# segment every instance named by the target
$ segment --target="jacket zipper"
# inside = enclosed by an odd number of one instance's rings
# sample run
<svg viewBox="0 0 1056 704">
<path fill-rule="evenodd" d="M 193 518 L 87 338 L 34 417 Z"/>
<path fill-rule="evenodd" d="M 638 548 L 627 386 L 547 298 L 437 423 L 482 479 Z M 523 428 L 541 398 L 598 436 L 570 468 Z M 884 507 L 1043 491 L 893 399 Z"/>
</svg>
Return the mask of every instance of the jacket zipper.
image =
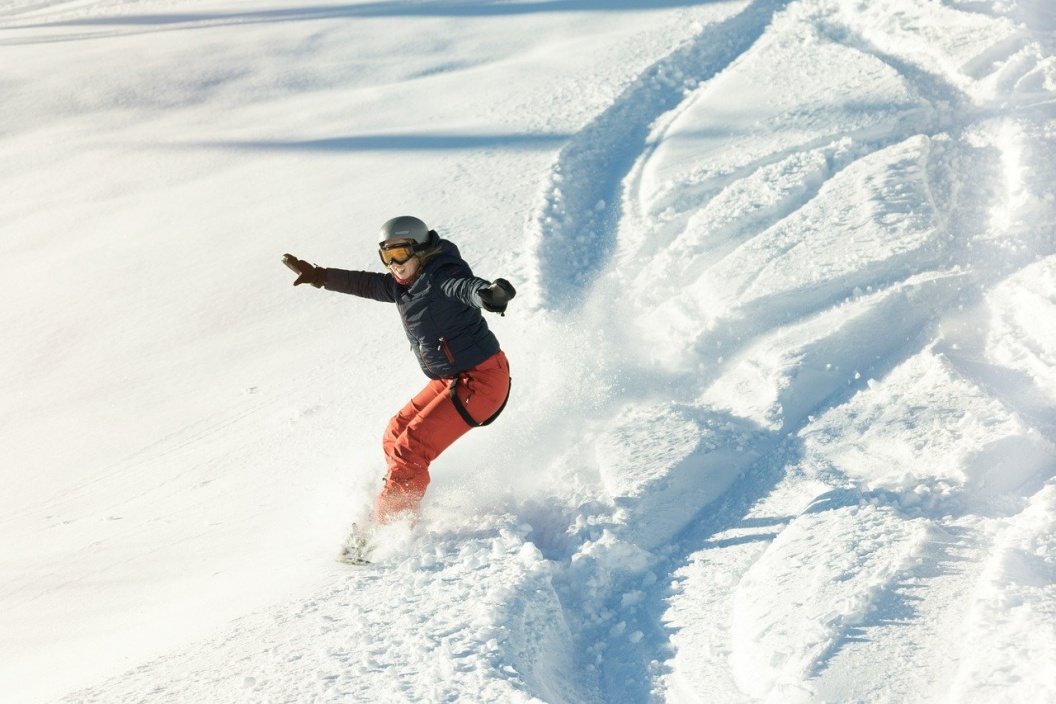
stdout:
<svg viewBox="0 0 1056 704">
<path fill-rule="evenodd" d="M 441 336 L 439 339 L 440 345 L 438 349 L 443 351 L 447 359 L 450 364 L 454 364 L 455 362 L 454 356 L 451 351 L 448 345 L 445 337 Z"/>
</svg>

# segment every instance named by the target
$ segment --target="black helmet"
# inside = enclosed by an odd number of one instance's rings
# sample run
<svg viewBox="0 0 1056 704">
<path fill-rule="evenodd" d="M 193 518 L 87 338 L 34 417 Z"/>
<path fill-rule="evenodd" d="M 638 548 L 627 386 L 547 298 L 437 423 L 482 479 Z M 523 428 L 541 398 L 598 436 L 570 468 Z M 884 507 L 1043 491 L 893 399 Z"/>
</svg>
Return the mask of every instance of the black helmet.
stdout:
<svg viewBox="0 0 1056 704">
<path fill-rule="evenodd" d="M 435 232 L 431 231 L 423 221 L 413 216 L 399 216 L 389 220 L 383 224 L 379 232 L 379 245 L 388 240 L 402 238 L 413 240 L 418 247 L 422 247 L 431 244 L 434 238 L 438 237 Z"/>
</svg>

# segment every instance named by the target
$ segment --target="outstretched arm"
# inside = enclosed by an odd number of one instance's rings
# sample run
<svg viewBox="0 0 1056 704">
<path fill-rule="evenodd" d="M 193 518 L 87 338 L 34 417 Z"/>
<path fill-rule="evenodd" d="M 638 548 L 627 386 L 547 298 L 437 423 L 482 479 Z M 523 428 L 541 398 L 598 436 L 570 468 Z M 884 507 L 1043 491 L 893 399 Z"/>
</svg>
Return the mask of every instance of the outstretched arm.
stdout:
<svg viewBox="0 0 1056 704">
<path fill-rule="evenodd" d="M 343 270 L 343 269 L 328 268 L 324 270 L 326 274 L 325 289 L 385 302 L 395 302 L 397 295 L 396 286 L 392 275 L 373 272 Z"/>
<path fill-rule="evenodd" d="M 285 254 L 282 261 L 298 275 L 294 286 L 307 283 L 315 287 L 386 302 L 394 302 L 396 295 L 392 277 L 385 274 L 320 267 L 299 259 L 290 254 Z"/>
<path fill-rule="evenodd" d="M 473 276 L 458 275 L 457 269 L 438 281 L 439 288 L 450 298 L 461 301 L 468 305 L 504 315 L 508 303 L 516 294 L 514 287 L 504 279 L 497 279 L 493 282 Z"/>
</svg>

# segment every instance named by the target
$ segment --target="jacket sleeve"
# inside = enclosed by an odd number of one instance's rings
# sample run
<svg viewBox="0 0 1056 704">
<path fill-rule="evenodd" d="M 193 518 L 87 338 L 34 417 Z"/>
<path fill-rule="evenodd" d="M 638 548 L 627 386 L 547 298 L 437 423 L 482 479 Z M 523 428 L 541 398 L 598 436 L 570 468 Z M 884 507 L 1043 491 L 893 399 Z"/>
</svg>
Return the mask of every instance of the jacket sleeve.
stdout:
<svg viewBox="0 0 1056 704">
<path fill-rule="evenodd" d="M 324 287 L 329 290 L 384 302 L 396 302 L 396 285 L 391 275 L 372 272 L 342 270 L 342 269 L 326 268 L 326 279 Z"/>
<path fill-rule="evenodd" d="M 490 286 L 491 282 L 472 275 L 467 275 L 465 269 L 452 265 L 442 269 L 435 274 L 434 283 L 445 297 L 461 302 L 471 307 L 482 308 L 482 301 L 479 295 L 479 290 Z"/>
</svg>

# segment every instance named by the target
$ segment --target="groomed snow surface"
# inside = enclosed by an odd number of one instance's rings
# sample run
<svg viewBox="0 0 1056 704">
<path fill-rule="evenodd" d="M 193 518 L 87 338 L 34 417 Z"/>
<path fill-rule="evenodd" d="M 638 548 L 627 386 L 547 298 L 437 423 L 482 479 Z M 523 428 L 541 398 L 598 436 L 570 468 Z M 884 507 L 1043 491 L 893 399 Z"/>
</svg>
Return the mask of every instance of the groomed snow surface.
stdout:
<svg viewBox="0 0 1056 704">
<path fill-rule="evenodd" d="M 0 702 L 1056 702 L 1056 7 L 1048 0 L 407 0 L 295 3 L 276 0 L 7 0 L 0 20 Z M 290 284 L 282 252 L 334 267 L 378 269 L 373 238 L 382 221 L 410 212 L 458 243 L 481 277 L 508 277 L 521 292 L 506 317 L 488 316 L 513 366 L 513 398 L 498 423 L 467 435 L 436 463 L 423 521 L 382 531 L 376 565 L 357 569 L 333 561 L 349 524 L 365 515 L 384 471 L 379 439 L 386 420 L 423 384 L 392 307 Z"/>
</svg>

